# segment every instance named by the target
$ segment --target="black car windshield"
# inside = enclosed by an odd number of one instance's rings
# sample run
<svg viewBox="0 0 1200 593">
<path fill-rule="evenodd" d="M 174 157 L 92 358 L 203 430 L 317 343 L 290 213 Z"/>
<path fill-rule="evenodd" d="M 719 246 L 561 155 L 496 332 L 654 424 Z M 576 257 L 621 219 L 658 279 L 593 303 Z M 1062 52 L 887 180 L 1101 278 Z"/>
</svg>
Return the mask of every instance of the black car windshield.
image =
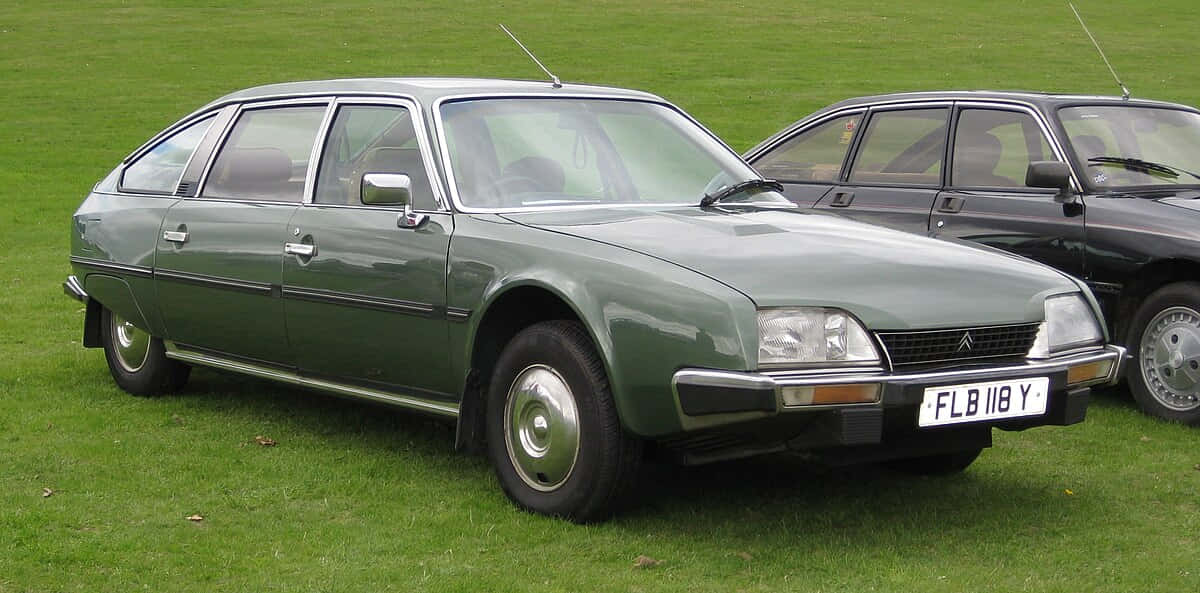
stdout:
<svg viewBox="0 0 1200 593">
<path fill-rule="evenodd" d="M 448 102 L 441 107 L 440 113 L 459 202 L 467 208 L 503 209 L 626 204 L 695 204 L 705 195 L 759 176 L 733 153 L 681 113 L 664 105 L 645 101 L 561 98 L 496 98 Z M 723 199 L 722 204 L 741 201 L 789 203 L 777 192 L 746 192 Z"/>
<path fill-rule="evenodd" d="M 1079 163 L 1085 167 L 1086 182 L 1096 190 L 1105 190 L 1168 185 L 1196 185 L 1200 183 L 1189 171 L 1200 171 L 1200 114 L 1179 109 L 1115 105 L 1067 107 L 1059 110 L 1059 115 Z"/>
</svg>

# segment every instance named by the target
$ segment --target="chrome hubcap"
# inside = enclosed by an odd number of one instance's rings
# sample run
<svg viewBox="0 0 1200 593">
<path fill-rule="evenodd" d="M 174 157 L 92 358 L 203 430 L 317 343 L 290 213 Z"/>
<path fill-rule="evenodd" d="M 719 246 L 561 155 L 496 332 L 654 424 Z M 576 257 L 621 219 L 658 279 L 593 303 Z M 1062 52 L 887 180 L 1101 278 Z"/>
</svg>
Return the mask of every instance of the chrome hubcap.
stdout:
<svg viewBox="0 0 1200 593">
<path fill-rule="evenodd" d="M 1172 307 L 1162 311 L 1151 320 L 1141 339 L 1139 362 L 1143 378 L 1150 391 L 1159 402 L 1172 410 L 1187 411 L 1200 407 L 1200 313 L 1188 307 Z"/>
<path fill-rule="evenodd" d="M 576 404 L 570 388 L 562 377 L 552 368 L 541 364 L 528 367 L 518 374 L 509 390 L 504 413 L 505 442 L 510 461 L 523 481 L 532 488 L 545 492 L 556 490 L 569 478 L 575 464 L 579 448 L 579 428 Z"/>
<path fill-rule="evenodd" d="M 111 313 L 111 324 L 112 342 L 114 346 L 116 357 L 122 368 L 128 372 L 135 372 L 141 369 L 147 359 L 150 340 L 150 336 L 116 314 Z"/>
</svg>

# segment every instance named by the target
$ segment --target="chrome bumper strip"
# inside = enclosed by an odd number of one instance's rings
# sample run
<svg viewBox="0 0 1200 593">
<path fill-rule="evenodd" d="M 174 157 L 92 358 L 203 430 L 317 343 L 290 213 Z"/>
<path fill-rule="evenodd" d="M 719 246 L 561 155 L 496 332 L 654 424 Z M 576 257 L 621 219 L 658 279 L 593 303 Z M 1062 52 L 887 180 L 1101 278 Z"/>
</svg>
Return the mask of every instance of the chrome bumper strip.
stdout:
<svg viewBox="0 0 1200 593">
<path fill-rule="evenodd" d="M 984 380 L 1003 375 L 1025 375 L 1042 372 L 1048 373 L 1064 371 L 1071 366 L 1109 360 L 1113 362 L 1107 377 L 1089 382 L 1072 385 L 1072 388 L 1100 384 L 1114 384 L 1119 378 L 1126 358 L 1124 347 L 1108 344 L 1103 349 L 1005 366 L 939 371 L 891 374 L 874 369 L 863 369 L 857 372 L 849 369 L 829 369 L 824 373 L 813 371 L 788 371 L 748 372 L 684 368 L 675 373 L 672 382 L 673 387 L 681 384 L 698 386 L 753 390 L 776 389 L 791 386 L 875 383 L 931 382 Z"/>
<path fill-rule="evenodd" d="M 164 341 L 166 356 L 183 362 L 222 369 L 301 386 L 339 395 L 380 402 L 443 416 L 455 418 L 459 415 L 459 404 L 430 401 L 421 398 L 388 393 L 368 388 L 343 384 L 321 379 L 302 376 L 286 370 L 232 360 L 194 351 L 182 350 L 172 342 Z"/>
<path fill-rule="evenodd" d="M 86 292 L 76 276 L 70 275 L 67 280 L 63 283 L 63 289 L 65 294 L 83 303 L 87 303 L 89 299 L 89 295 Z"/>
</svg>

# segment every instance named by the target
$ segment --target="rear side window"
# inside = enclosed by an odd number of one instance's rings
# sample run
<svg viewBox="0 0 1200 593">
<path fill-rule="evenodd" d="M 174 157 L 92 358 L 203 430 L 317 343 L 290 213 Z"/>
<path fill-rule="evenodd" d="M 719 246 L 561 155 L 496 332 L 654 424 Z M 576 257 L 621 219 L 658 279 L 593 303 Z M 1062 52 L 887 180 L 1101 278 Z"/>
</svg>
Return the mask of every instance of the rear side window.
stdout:
<svg viewBox="0 0 1200 593">
<path fill-rule="evenodd" d="M 217 157 L 208 176 L 202 196 L 212 198 L 301 202 L 311 153 L 325 110 L 325 106 L 297 106 L 248 110 L 242 113 Z"/>
<path fill-rule="evenodd" d="M 158 144 L 140 157 L 126 168 L 121 179 L 120 190 L 141 193 L 174 194 L 184 170 L 193 153 L 215 118 L 208 117 L 186 127 Z"/>
<path fill-rule="evenodd" d="M 754 163 L 755 168 L 765 177 L 786 181 L 836 183 L 839 179 L 844 158 L 850 146 L 856 129 L 861 122 L 862 114 L 855 114 L 834 119 L 804 131 L 777 146 Z"/>
<path fill-rule="evenodd" d="M 862 144 L 848 180 L 853 183 L 878 183 L 894 185 L 939 185 L 946 140 L 946 132 L 949 110 L 945 108 L 886 111 L 873 114 L 868 124 Z"/>
<path fill-rule="evenodd" d="M 1023 187 L 1028 166 L 1032 161 L 1057 160 L 1033 118 L 1024 112 L 973 108 L 961 110 L 955 133 L 951 180 L 952 184 L 961 187 Z"/>
</svg>

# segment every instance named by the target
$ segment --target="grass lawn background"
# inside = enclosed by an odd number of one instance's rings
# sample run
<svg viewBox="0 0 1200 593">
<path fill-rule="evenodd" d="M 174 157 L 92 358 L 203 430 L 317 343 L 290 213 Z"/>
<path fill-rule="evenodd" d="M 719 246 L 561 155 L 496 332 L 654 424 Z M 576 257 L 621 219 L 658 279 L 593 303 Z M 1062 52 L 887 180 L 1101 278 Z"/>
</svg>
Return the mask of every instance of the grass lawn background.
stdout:
<svg viewBox="0 0 1200 593">
<path fill-rule="evenodd" d="M 100 351 L 80 348 L 81 307 L 60 292 L 67 266 L 69 217 L 92 184 L 146 138 L 201 104 L 232 90 L 267 82 L 349 76 L 434 75 L 539 78 L 540 73 L 495 26 L 505 22 L 564 80 L 634 87 L 658 93 L 689 111 L 739 151 L 820 106 L 858 94 L 944 88 L 1007 88 L 1112 94 L 1117 89 L 1064 2 L 695 2 L 487 3 L 36 2 L 13 0 L 0 5 L 0 591 L 783 591 L 1197 591 L 1200 587 L 1200 432 L 1138 415 L 1123 391 L 1098 395 L 1083 426 L 996 434 L 996 445 L 961 477 L 917 480 L 869 468 L 825 471 L 780 456 L 699 468 L 649 467 L 642 506 L 604 525 L 583 527 L 518 512 L 505 500 L 483 459 L 453 454 L 451 429 L 414 416 L 200 369 L 183 394 L 157 399 L 134 399 L 113 386 Z M 1078 6 L 1134 95 L 1200 104 L 1200 64 L 1195 57 L 1200 4 L 1186 0 L 1144 4 L 1082 0 Z M 662 561 L 651 569 L 632 568 L 639 554 Z M 255 444 L 257 434 L 278 440 L 274 448 Z"/>
</svg>

